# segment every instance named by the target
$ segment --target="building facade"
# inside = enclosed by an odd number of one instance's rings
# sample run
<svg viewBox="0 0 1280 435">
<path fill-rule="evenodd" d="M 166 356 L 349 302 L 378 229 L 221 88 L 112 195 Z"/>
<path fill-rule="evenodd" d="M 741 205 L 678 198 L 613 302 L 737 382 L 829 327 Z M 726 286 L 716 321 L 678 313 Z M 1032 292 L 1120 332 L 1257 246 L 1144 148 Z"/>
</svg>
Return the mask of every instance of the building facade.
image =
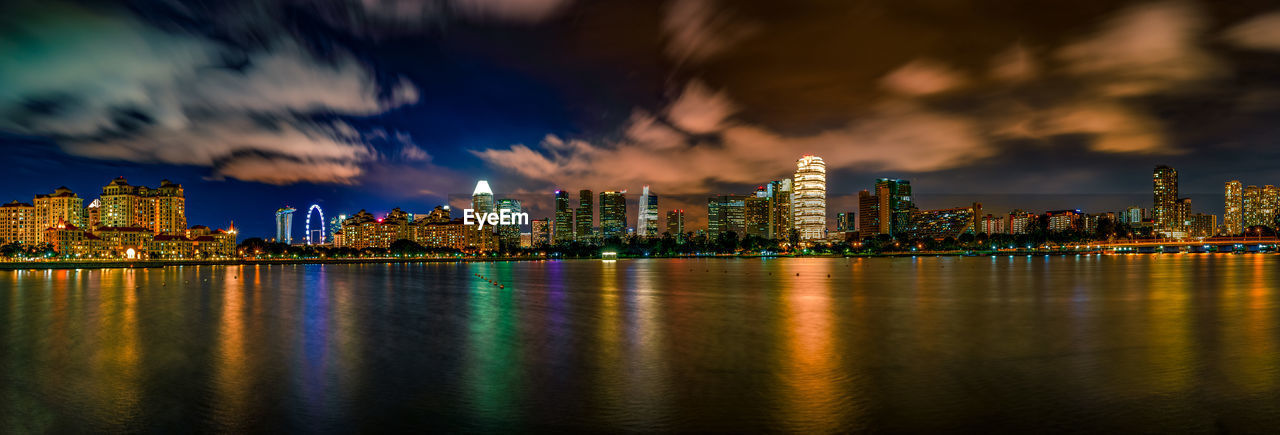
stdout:
<svg viewBox="0 0 1280 435">
<path fill-rule="evenodd" d="M 741 238 L 746 232 L 746 201 L 748 197 L 744 195 L 716 195 L 708 198 L 708 236 L 713 239 L 730 232 Z"/>
<path fill-rule="evenodd" d="M 652 193 L 649 186 L 645 185 L 643 187 L 638 206 L 638 217 L 636 227 L 636 232 L 639 237 L 654 237 L 659 234 L 658 227 L 658 198 L 656 194 Z"/>
<path fill-rule="evenodd" d="M 798 231 L 800 240 L 805 241 L 825 240 L 827 227 L 826 216 L 826 164 L 819 156 L 805 155 L 796 162 L 797 168 L 793 178 L 794 187 L 793 204 L 793 211 L 794 227 Z"/>
<path fill-rule="evenodd" d="M 601 236 L 603 239 L 620 238 L 626 234 L 627 222 L 627 211 L 625 195 L 625 190 L 619 191 L 604 191 L 599 194 Z"/>
<path fill-rule="evenodd" d="M 574 213 L 569 204 L 568 191 L 556 190 L 554 200 L 555 208 L 554 217 L 553 234 L 552 236 L 556 244 L 568 243 L 575 240 L 575 232 L 574 228 L 575 224 Z"/>
<path fill-rule="evenodd" d="M 681 209 L 674 209 L 667 212 L 666 217 L 666 232 L 681 241 L 685 232 L 685 212 Z"/>
</svg>

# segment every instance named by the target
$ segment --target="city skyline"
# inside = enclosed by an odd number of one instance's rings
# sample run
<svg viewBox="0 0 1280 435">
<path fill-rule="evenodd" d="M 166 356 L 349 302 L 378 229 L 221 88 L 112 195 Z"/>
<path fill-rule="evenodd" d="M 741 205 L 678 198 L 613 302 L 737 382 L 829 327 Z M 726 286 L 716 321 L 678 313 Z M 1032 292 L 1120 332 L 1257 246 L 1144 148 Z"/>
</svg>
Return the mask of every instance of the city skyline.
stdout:
<svg viewBox="0 0 1280 435">
<path fill-rule="evenodd" d="M 207 201 L 192 204 L 187 213 L 196 221 L 243 221 L 251 234 L 270 234 L 271 223 L 257 218 L 259 211 L 316 203 L 332 210 L 415 208 L 450 202 L 483 178 L 516 194 L 572 189 L 639 191 L 646 184 L 662 194 L 663 208 L 697 210 L 705 195 L 748 190 L 794 171 L 787 161 L 806 153 L 826 156 L 833 204 L 851 210 L 866 179 L 907 178 L 934 194 L 1147 194 L 1142 175 L 1128 169 L 1164 163 L 1182 170 L 1181 187 L 1205 213 L 1223 214 L 1216 202 L 1195 198 L 1200 193 L 1217 194 L 1223 180 L 1280 180 L 1272 165 L 1280 104 L 1273 20 L 1280 14 L 1268 2 L 1100 2 L 1045 4 L 1029 15 L 1002 3 L 980 6 L 991 14 L 956 13 L 952 5 L 871 5 L 859 12 L 842 2 L 793 5 L 781 13 L 767 2 L 589 2 L 554 0 L 517 7 L 495 0 L 437 9 L 414 9 L 388 15 L 379 1 L 294 8 L 285 1 L 196 3 L 189 8 L 147 0 L 125 7 L 109 3 L 58 1 L 4 5 L 2 39 L 15 49 L 0 73 L 0 144 L 13 164 L 0 178 L 0 198 L 17 199 L 65 185 L 81 193 L 116 175 L 148 183 L 171 178 Z M 1064 207 L 1110 210 L 1121 205 L 1085 198 Z M 853 17 L 863 25 L 827 26 L 833 17 Z M 816 42 L 806 28 L 831 28 L 831 35 Z"/>
</svg>

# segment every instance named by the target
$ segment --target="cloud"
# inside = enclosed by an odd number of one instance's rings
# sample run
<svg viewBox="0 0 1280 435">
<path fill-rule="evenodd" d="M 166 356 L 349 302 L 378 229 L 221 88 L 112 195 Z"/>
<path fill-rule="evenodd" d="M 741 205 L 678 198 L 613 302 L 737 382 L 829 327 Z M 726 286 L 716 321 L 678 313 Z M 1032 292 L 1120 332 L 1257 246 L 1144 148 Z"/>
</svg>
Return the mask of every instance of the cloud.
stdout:
<svg viewBox="0 0 1280 435">
<path fill-rule="evenodd" d="M 410 135 L 402 132 L 396 132 L 396 140 L 400 145 L 400 155 L 402 159 L 413 161 L 428 161 L 432 158 L 426 151 L 414 143 Z"/>
<path fill-rule="evenodd" d="M 966 80 L 962 73 L 942 63 L 927 59 L 917 59 L 894 70 L 881 79 L 881 85 L 891 91 L 908 96 L 920 96 L 938 93 L 959 88 Z"/>
<path fill-rule="evenodd" d="M 994 78 L 1009 81 L 1019 82 L 1035 78 L 1039 72 L 1039 68 L 1030 50 L 1022 44 L 1016 44 L 998 55 L 992 60 L 990 75 Z"/>
<path fill-rule="evenodd" d="M 1255 17 L 1228 29 L 1224 35 L 1227 40 L 1236 46 L 1249 49 L 1269 51 L 1280 51 L 1280 10 Z"/>
<path fill-rule="evenodd" d="M 520 143 L 504 149 L 489 149 L 473 152 L 483 160 L 525 178 L 561 186 L 588 186 L 596 188 L 633 188 L 647 183 L 668 194 L 704 194 L 720 184 L 755 184 L 787 176 L 794 170 L 794 162 L 802 154 L 815 154 L 826 158 L 829 170 L 853 168 L 901 171 L 927 171 L 951 168 L 988 157 L 994 151 L 982 138 L 973 121 L 961 116 L 938 113 L 913 105 L 900 103 L 879 105 L 870 115 L 858 118 L 844 126 L 806 135 L 781 134 L 759 126 L 723 123 L 724 116 L 710 116 L 696 124 L 698 128 L 681 127 L 697 136 L 690 136 L 664 129 L 659 121 L 642 114 L 634 117 L 623 129 L 629 133 L 623 140 L 598 143 L 548 136 L 535 149 Z M 719 101 L 713 107 L 733 107 L 727 96 L 714 97 L 701 86 L 688 86 L 670 107 L 693 101 Z M 681 113 L 668 107 L 668 116 Z M 707 135 L 716 136 L 712 141 L 699 139 Z"/>
<path fill-rule="evenodd" d="M 1068 72 L 1094 81 L 1103 94 L 1117 96 L 1144 95 L 1159 91 L 1173 90 L 1190 83 L 1211 78 L 1221 74 L 1223 67 L 1199 42 L 1206 25 L 1200 11 L 1189 2 L 1167 1 L 1134 6 L 1121 12 L 1107 21 L 1095 35 L 1066 46 L 1059 50 L 1058 57 L 1067 64 Z"/>
<path fill-rule="evenodd" d="M 728 117 L 734 113 L 737 109 L 724 92 L 715 92 L 700 81 L 692 81 L 686 85 L 682 94 L 667 108 L 666 115 L 673 124 L 687 132 L 698 134 L 710 133 L 720 129 Z"/>
<path fill-rule="evenodd" d="M 732 16 L 722 10 L 718 10 L 713 0 L 672 0 L 667 5 L 661 27 L 667 39 L 665 50 L 668 56 L 680 63 L 689 62 L 698 63 L 706 60 L 724 51 L 736 43 L 754 33 L 753 26 L 733 22 Z"/>
<path fill-rule="evenodd" d="M 1037 110 L 1022 106 L 1012 107 L 1006 114 L 1005 125 L 996 128 L 994 134 L 1001 137 L 1042 139 L 1064 135 L 1085 135 L 1090 137 L 1089 146 L 1090 151 L 1106 153 L 1159 154 L 1177 154 L 1180 150 L 1170 147 L 1162 125 L 1152 117 L 1117 101 L 1104 99 L 1076 102 L 1066 102 L 1050 108 Z"/>
<path fill-rule="evenodd" d="M 360 166 L 378 156 L 349 124 L 319 119 L 375 115 L 419 100 L 416 86 L 402 78 L 382 87 L 372 73 L 349 53 L 334 49 L 322 59 L 287 38 L 246 54 L 211 40 L 187 34 L 163 32 L 128 16 L 54 2 L 47 8 L 15 11 L 0 32 L 0 46 L 11 47 L 14 54 L 0 70 L 0 129 L 52 138 L 69 154 L 102 159 L 210 167 L 215 176 L 270 183 L 297 182 L 348 183 L 361 173 Z M 243 59 L 237 65 L 226 65 L 229 56 Z"/>
</svg>

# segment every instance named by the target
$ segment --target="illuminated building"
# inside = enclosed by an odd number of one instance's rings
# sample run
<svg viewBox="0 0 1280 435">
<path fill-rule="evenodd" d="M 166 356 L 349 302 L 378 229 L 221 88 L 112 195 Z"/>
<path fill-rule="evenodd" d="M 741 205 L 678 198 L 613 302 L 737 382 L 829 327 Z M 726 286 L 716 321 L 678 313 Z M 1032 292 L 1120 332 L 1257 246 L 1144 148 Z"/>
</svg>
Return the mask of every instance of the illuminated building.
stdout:
<svg viewBox="0 0 1280 435">
<path fill-rule="evenodd" d="M 715 238 L 731 232 L 740 237 L 745 234 L 745 207 L 747 196 L 741 195 L 716 195 L 708 198 L 708 228 L 707 233 L 710 238 Z"/>
<path fill-rule="evenodd" d="M 56 225 L 66 225 L 76 228 L 82 227 L 83 200 L 65 186 L 57 188 L 52 194 L 40 194 L 34 196 L 33 205 L 35 214 L 34 219 L 38 233 L 38 243 L 52 243 L 44 238 L 46 229 L 52 228 Z"/>
<path fill-rule="evenodd" d="M 743 235 L 749 235 L 764 238 L 768 238 L 770 234 L 770 198 L 766 192 L 762 190 L 755 195 L 743 198 L 744 205 L 743 216 L 744 222 Z"/>
<path fill-rule="evenodd" d="M 1027 234 L 1031 233 L 1033 228 L 1038 224 L 1039 217 L 1035 214 L 1021 210 L 1012 210 L 1008 217 L 1008 230 L 1010 234 Z"/>
<path fill-rule="evenodd" d="M 1236 235 L 1244 233 L 1243 218 L 1243 190 L 1242 183 L 1237 180 L 1226 182 L 1225 189 L 1224 219 L 1223 222 L 1224 230 L 1227 235 Z"/>
<path fill-rule="evenodd" d="M 771 181 L 767 186 L 767 191 L 770 198 L 770 226 L 767 238 L 778 240 L 788 240 L 793 226 L 792 199 L 793 193 L 793 180 L 787 177 L 786 179 Z"/>
<path fill-rule="evenodd" d="M 101 240 L 104 246 L 104 253 L 108 256 L 118 258 L 130 258 L 128 252 L 135 252 L 134 258 L 141 258 L 148 250 L 148 246 L 155 235 L 150 229 L 139 227 L 109 227 L 103 226 L 95 229 L 93 233 Z"/>
<path fill-rule="evenodd" d="M 160 186 L 156 188 L 129 185 L 124 177 L 118 177 L 104 187 L 100 198 L 101 202 L 100 220 L 102 226 L 121 227 L 144 227 L 157 234 L 181 234 L 187 227 L 185 212 L 185 196 L 183 186 L 163 179 Z"/>
<path fill-rule="evenodd" d="M 418 219 L 419 221 L 434 222 L 447 222 L 452 220 L 451 211 L 450 207 L 447 205 L 438 205 L 422 219 Z"/>
<path fill-rule="evenodd" d="M 975 233 L 982 210 L 981 204 L 975 203 L 969 207 L 964 207 L 934 210 L 917 210 L 912 213 L 904 232 L 913 238 L 929 238 L 940 240 L 948 238 L 957 238 L 961 235 L 967 233 L 971 234 Z"/>
<path fill-rule="evenodd" d="M 593 192 L 588 189 L 582 189 L 579 193 L 579 206 L 574 210 L 573 221 L 573 239 L 586 243 L 594 242 L 594 201 Z"/>
<path fill-rule="evenodd" d="M 625 235 L 627 224 L 625 190 L 619 191 L 604 191 L 599 194 L 601 235 L 603 239 L 620 238 Z"/>
<path fill-rule="evenodd" d="M 875 184 L 875 194 L 877 219 L 879 234 L 886 234 L 895 236 L 907 226 L 915 208 L 912 197 L 912 189 L 909 181 L 901 179 L 879 178 Z"/>
<path fill-rule="evenodd" d="M 855 227 L 854 225 L 856 213 L 854 212 L 843 212 L 841 213 L 837 213 L 836 220 L 836 231 L 840 233 L 846 233 L 855 231 Z"/>
<path fill-rule="evenodd" d="M 495 207 L 494 195 L 487 180 L 479 180 L 473 192 L 472 199 L 472 207 L 474 214 L 478 216 L 483 213 L 491 213 L 495 211 Z"/>
<path fill-rule="evenodd" d="M 292 240 L 292 221 L 293 215 L 296 209 L 286 206 L 286 207 L 278 209 L 275 215 L 276 223 L 276 241 L 280 243 L 291 244 Z"/>
<path fill-rule="evenodd" d="M 1102 213 L 1090 213 L 1084 215 L 1082 220 L 1083 232 L 1090 234 L 1096 233 L 1100 223 L 1104 220 L 1114 223 L 1116 223 L 1116 214 L 1113 212 L 1106 212 Z"/>
<path fill-rule="evenodd" d="M 1003 217 L 994 216 L 989 213 L 980 220 L 978 232 L 989 234 L 1002 234 L 1006 233 L 1006 225 L 1007 220 Z"/>
<path fill-rule="evenodd" d="M 572 242 L 575 238 L 574 225 L 574 213 L 569 206 L 568 192 L 561 190 L 555 190 L 555 210 L 554 214 L 553 239 L 556 244 L 560 244 Z"/>
<path fill-rule="evenodd" d="M 647 238 L 658 236 L 658 199 L 657 195 L 651 192 L 649 185 L 643 186 L 638 206 L 638 216 L 636 230 L 638 236 Z M 766 217 L 765 225 L 767 225 L 767 214 Z M 767 208 L 767 200 L 765 205 Z"/>
<path fill-rule="evenodd" d="M 552 225 L 549 218 L 544 218 L 542 219 L 536 219 L 531 221 L 531 239 L 532 247 L 539 248 L 551 244 Z"/>
<path fill-rule="evenodd" d="M 1210 237 L 1216 235 L 1218 230 L 1217 225 L 1217 215 L 1197 213 L 1190 216 L 1189 235 L 1192 237 Z"/>
<path fill-rule="evenodd" d="M 398 208 L 394 208 L 387 216 L 381 219 L 375 219 L 368 211 L 362 210 L 344 221 L 341 230 L 341 246 L 357 249 L 372 248 L 387 248 L 397 240 L 410 238 L 408 214 Z"/>
<path fill-rule="evenodd" d="M 1047 230 L 1050 232 L 1081 231 L 1083 225 L 1082 218 L 1082 214 L 1080 210 L 1058 210 L 1045 212 L 1048 217 L 1048 226 Z"/>
<path fill-rule="evenodd" d="M 99 238 L 70 223 L 60 221 L 43 230 L 43 240 L 52 246 L 60 257 L 95 257 L 100 255 L 103 247 Z"/>
<path fill-rule="evenodd" d="M 1179 217 L 1178 175 L 1176 170 L 1168 166 L 1160 165 L 1155 168 L 1153 175 L 1153 198 L 1154 224 L 1157 231 L 1164 233 L 1179 231 L 1183 221 Z"/>
<path fill-rule="evenodd" d="M 881 233 L 879 206 L 879 197 L 864 189 L 858 193 L 858 216 L 859 222 L 858 227 L 861 238 L 867 238 Z"/>
<path fill-rule="evenodd" d="M 445 222 L 436 222 L 420 221 L 409 225 L 410 231 L 409 239 L 420 245 L 429 248 L 439 248 L 452 249 L 464 252 L 484 252 L 494 250 L 498 247 L 498 236 L 495 232 L 477 230 L 475 225 L 466 225 L 462 219 L 455 219 Z"/>
<path fill-rule="evenodd" d="M 666 232 L 670 234 L 678 240 L 682 239 L 685 232 L 685 214 L 684 210 L 678 209 L 674 209 L 667 212 L 666 217 Z"/>
<path fill-rule="evenodd" d="M 1138 206 L 1130 206 L 1123 212 L 1119 218 L 1121 223 L 1127 224 L 1132 226 L 1133 225 L 1141 224 L 1144 220 L 1148 218 L 1146 210 Z"/>
<path fill-rule="evenodd" d="M 507 247 L 512 248 L 518 247 L 520 243 L 520 238 L 521 228 L 517 219 L 512 219 L 518 223 L 503 225 L 498 225 L 497 228 L 499 242 Z M 504 198 L 497 201 L 496 207 L 499 212 L 505 210 L 514 213 L 522 213 L 522 207 L 520 201 L 508 198 Z"/>
<path fill-rule="evenodd" d="M 101 199 L 95 199 L 84 209 L 84 220 L 85 228 L 91 230 L 101 225 Z"/>
<path fill-rule="evenodd" d="M 35 213 L 33 205 L 15 201 L 0 206 L 0 245 L 15 243 L 35 246 L 41 238 L 36 232 L 44 229 L 37 229 L 35 222 Z"/>
<path fill-rule="evenodd" d="M 794 176 L 793 219 L 795 229 L 799 232 L 800 240 L 821 240 L 826 238 L 826 169 L 825 162 L 819 157 L 811 155 L 805 155 L 796 162 L 797 169 Z"/>
</svg>

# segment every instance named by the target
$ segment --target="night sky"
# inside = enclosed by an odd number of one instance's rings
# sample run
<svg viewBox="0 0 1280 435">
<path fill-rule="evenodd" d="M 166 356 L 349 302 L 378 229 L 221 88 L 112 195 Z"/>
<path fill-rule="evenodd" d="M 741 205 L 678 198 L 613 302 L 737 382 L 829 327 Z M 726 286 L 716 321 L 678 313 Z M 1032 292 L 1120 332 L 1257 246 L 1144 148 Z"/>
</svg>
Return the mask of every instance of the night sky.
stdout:
<svg viewBox="0 0 1280 435">
<path fill-rule="evenodd" d="M 186 186 L 189 223 L 221 227 L 233 219 L 246 235 L 270 236 L 274 209 L 318 203 L 330 214 L 366 209 L 381 215 L 394 206 L 420 213 L 446 201 L 460 207 L 478 179 L 489 179 L 498 195 L 524 199 L 534 218 L 548 216 L 554 188 L 639 191 L 645 183 L 661 196 L 661 209 L 687 208 L 694 227 L 705 221 L 706 194 L 748 192 L 758 184 L 790 175 L 800 154 L 818 154 L 829 164 L 830 215 L 853 207 L 853 197 L 877 177 L 909 178 L 923 207 L 955 207 L 982 200 L 995 215 L 1013 208 L 1116 210 L 1128 205 L 1150 206 L 1151 168 L 1160 163 L 1175 166 L 1198 211 L 1220 213 L 1223 181 L 1280 185 L 1280 5 L 1270 1 L 1188 2 L 1006 1 L 831 1 L 335 0 L 103 1 L 0 1 L 0 146 L 6 153 L 0 176 L 0 201 L 23 200 L 65 184 L 90 201 L 113 176 L 152 187 L 167 178 Z"/>
</svg>

